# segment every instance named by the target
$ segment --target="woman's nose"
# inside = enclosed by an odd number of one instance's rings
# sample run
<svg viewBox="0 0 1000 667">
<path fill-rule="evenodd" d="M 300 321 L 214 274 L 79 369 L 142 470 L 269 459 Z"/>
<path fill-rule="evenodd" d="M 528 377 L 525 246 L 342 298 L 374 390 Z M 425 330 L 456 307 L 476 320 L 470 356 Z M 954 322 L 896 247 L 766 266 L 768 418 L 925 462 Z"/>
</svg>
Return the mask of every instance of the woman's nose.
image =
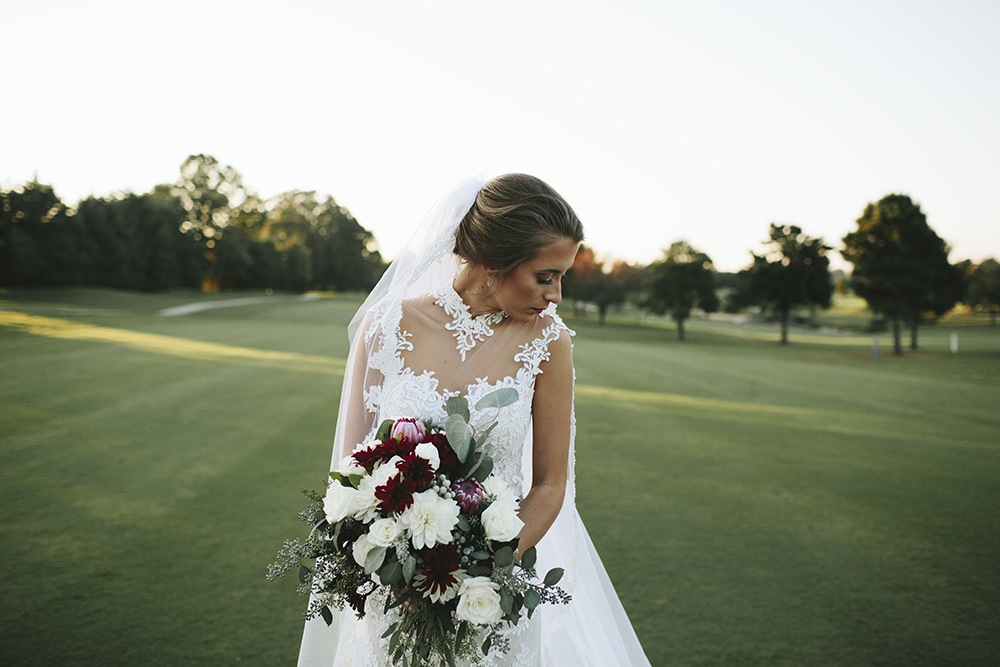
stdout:
<svg viewBox="0 0 1000 667">
<path fill-rule="evenodd" d="M 552 303 L 557 304 L 561 302 L 561 282 L 557 281 L 551 286 L 545 295 L 546 300 Z"/>
</svg>

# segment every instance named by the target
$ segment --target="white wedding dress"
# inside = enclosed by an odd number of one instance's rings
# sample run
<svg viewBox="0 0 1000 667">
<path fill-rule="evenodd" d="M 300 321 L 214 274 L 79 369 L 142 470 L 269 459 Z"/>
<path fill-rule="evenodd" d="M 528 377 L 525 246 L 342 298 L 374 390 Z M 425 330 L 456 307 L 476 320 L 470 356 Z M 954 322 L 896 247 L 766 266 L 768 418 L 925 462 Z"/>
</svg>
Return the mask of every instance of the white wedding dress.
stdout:
<svg viewBox="0 0 1000 667">
<path fill-rule="evenodd" d="M 356 393 L 355 403 L 340 412 L 348 423 L 339 435 L 344 442 L 362 442 L 361 433 L 370 436 L 384 418 L 418 417 L 444 424 L 446 399 L 460 394 L 468 398 L 473 428 L 496 418 L 499 422 L 483 449 L 494 459 L 494 473 L 519 491 L 530 489 L 531 409 L 536 377 L 543 372 L 552 342 L 571 333 L 551 307 L 533 323 L 516 323 L 497 314 L 473 318 L 450 283 L 420 298 L 384 300 L 369 310 L 358 336 L 364 336 L 353 361 L 353 379 L 344 390 Z M 552 567 L 564 567 L 566 574 L 560 584 L 573 598 L 569 605 L 540 605 L 532 619 L 523 618 L 508 634 L 510 650 L 506 654 L 493 649 L 483 662 L 486 667 L 605 667 L 650 665 L 575 509 L 572 430 L 568 485 L 564 506 L 552 527 L 538 545 L 538 570 L 542 575 Z M 389 664 L 386 657 L 387 643 L 381 636 L 392 620 L 381 613 L 382 602 L 373 594 L 365 619 L 359 621 L 350 609 L 334 615 L 334 623 L 329 626 L 320 618 L 307 621 L 299 657 L 299 667 L 382 667 Z M 516 389 L 520 400 L 506 408 L 479 413 L 474 408 L 479 398 L 503 386 Z"/>
</svg>

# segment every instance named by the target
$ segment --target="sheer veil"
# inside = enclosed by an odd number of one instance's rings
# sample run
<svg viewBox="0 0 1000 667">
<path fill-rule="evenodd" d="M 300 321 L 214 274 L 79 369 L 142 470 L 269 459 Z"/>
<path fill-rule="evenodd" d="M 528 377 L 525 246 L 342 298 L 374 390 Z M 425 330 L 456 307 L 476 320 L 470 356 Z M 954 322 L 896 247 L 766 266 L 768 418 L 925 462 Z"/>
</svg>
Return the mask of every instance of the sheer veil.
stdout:
<svg viewBox="0 0 1000 667">
<path fill-rule="evenodd" d="M 544 605 L 535 619 L 542 624 L 542 653 L 537 664 L 552 667 L 587 665 L 604 667 L 649 665 L 630 623 L 577 512 L 575 504 L 575 417 L 568 464 L 568 484 L 564 504 L 555 522 L 538 546 L 538 570 L 543 574 L 551 567 L 564 567 L 566 574 L 560 585 L 574 597 L 569 605 Z M 358 416 L 363 388 L 372 385 L 371 371 L 365 360 L 373 351 L 365 333 L 374 309 L 401 307 L 402 300 L 432 292 L 452 281 L 461 267 L 454 251 L 456 230 L 486 181 L 483 177 L 462 179 L 426 213 L 416 231 L 357 312 L 347 330 L 351 343 L 339 408 L 331 470 L 359 443 L 354 434 L 345 433 L 351 414 Z M 343 629 L 357 622 L 349 609 L 334 615 L 334 623 L 328 627 L 320 617 L 306 622 L 298 663 L 300 667 L 337 666 L 337 654 Z M 530 428 L 523 456 L 524 488 L 530 488 L 531 470 Z"/>
</svg>

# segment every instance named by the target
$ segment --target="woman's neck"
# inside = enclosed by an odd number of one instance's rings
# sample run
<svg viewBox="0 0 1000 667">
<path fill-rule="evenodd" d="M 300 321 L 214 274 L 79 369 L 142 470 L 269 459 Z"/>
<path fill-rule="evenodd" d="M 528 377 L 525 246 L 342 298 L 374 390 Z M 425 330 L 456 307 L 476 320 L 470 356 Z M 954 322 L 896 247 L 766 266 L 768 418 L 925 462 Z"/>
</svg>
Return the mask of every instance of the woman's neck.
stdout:
<svg viewBox="0 0 1000 667">
<path fill-rule="evenodd" d="M 493 302 L 493 291 L 487 287 L 487 274 L 481 266 L 468 266 L 457 275 L 453 282 L 453 287 L 461 299 L 469 308 L 470 315 L 474 317 L 485 314 L 498 312 L 502 309 Z"/>
</svg>

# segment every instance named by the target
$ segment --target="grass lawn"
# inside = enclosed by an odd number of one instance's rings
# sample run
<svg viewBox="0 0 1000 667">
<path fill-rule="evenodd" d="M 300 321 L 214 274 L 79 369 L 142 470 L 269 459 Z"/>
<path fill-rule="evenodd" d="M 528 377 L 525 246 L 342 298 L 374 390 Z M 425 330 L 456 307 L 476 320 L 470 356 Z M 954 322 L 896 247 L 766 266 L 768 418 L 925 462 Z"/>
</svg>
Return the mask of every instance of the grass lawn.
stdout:
<svg viewBox="0 0 1000 667">
<path fill-rule="evenodd" d="M 793 331 L 790 347 L 776 346 L 777 326 L 692 319 L 683 345 L 669 324 L 623 314 L 602 328 L 592 319 L 574 321 L 577 377 L 577 486 L 580 511 L 653 665 L 993 665 L 1000 650 L 1000 331 L 959 319 L 920 330 L 923 350 L 893 359 L 884 333 L 881 361 L 871 361 L 871 334 Z M 157 311 L 184 303 L 235 296 L 176 293 L 153 295 L 97 290 L 34 290 L 0 293 L 0 439 L 0 663 L 7 665 L 286 665 L 295 662 L 304 601 L 294 595 L 295 581 L 266 582 L 263 574 L 283 539 L 302 533 L 300 487 L 320 488 L 328 465 L 349 319 L 360 300 L 347 296 L 300 301 L 278 294 L 263 302 L 163 318 Z M 864 316 L 845 303 L 837 324 Z M 960 333 L 960 354 L 947 352 L 951 332 Z"/>
</svg>

